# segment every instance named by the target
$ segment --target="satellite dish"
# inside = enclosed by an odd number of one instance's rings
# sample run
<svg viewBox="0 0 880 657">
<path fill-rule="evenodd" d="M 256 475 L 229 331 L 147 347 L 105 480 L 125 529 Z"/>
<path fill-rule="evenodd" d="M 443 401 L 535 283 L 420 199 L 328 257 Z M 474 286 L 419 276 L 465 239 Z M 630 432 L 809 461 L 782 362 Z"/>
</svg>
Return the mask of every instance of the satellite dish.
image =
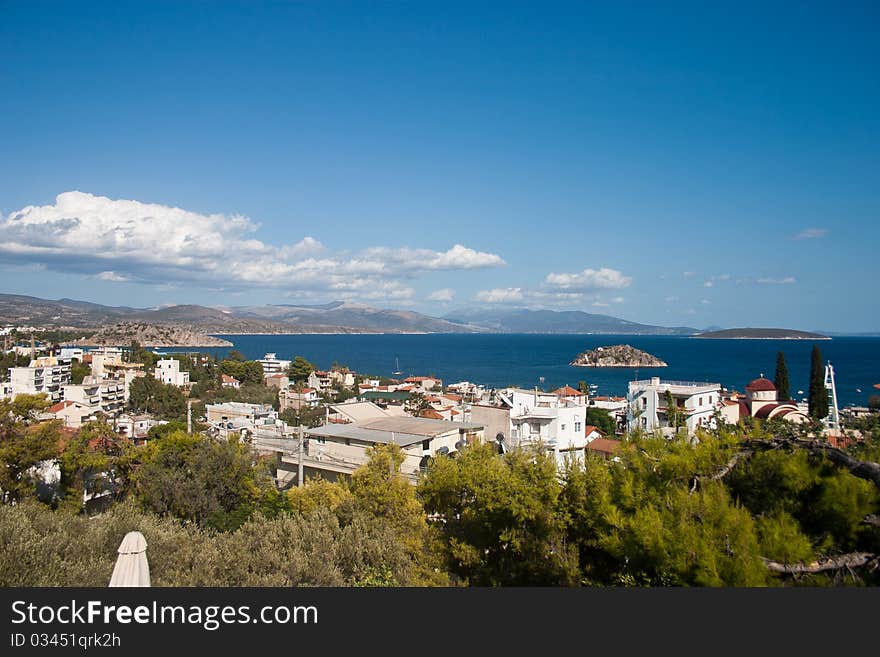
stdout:
<svg viewBox="0 0 880 657">
<path fill-rule="evenodd" d="M 450 451 L 448 447 L 444 446 L 442 447 L 441 447 L 437 450 L 437 454 L 442 455 L 447 455 Z"/>
</svg>

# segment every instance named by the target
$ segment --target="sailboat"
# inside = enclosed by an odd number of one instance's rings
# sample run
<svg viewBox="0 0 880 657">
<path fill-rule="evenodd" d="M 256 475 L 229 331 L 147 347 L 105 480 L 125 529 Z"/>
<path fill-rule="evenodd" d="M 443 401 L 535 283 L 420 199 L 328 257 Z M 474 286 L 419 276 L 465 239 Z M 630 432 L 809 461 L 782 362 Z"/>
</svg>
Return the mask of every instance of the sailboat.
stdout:
<svg viewBox="0 0 880 657">
<path fill-rule="evenodd" d="M 401 370 L 400 370 L 398 358 L 396 356 L 395 361 L 395 371 L 392 372 L 392 374 L 397 375 L 403 374 Z"/>
</svg>

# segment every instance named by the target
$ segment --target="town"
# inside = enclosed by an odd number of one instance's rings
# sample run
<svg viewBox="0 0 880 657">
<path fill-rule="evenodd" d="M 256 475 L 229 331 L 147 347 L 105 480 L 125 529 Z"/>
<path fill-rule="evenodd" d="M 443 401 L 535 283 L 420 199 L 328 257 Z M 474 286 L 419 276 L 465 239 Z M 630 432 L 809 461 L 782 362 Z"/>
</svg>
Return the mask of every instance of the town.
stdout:
<svg viewBox="0 0 880 657">
<path fill-rule="evenodd" d="M 585 381 L 553 390 L 512 388 L 492 389 L 466 380 L 447 384 L 430 374 L 399 379 L 355 372 L 335 362 L 324 371 L 300 356 L 282 359 L 272 352 L 250 362 L 234 349 L 223 361 L 199 352 L 162 353 L 134 345 L 85 348 L 39 343 L 32 337 L 11 346 L 3 355 L 16 363 L 1 374 L 0 398 L 14 399 L 19 395 L 42 395 L 48 404 L 37 419 L 46 422 L 57 421 L 69 435 L 92 422 L 107 424 L 119 439 L 138 446 L 148 442 L 160 426 L 175 423 L 213 439 L 247 442 L 257 454 L 277 456 L 276 485 L 282 489 L 316 478 L 332 481 L 349 476 L 368 462 L 372 446 L 397 444 L 405 455 L 399 472 L 415 484 L 431 458 L 454 454 L 465 445 L 490 442 L 500 454 L 523 447 L 537 448 L 551 455 L 561 470 L 567 460 L 593 455 L 612 460 L 628 435 L 635 432 L 696 440 L 697 432 L 757 419 L 786 421 L 795 427 L 819 427 L 822 437 L 835 446 L 845 446 L 862 438 L 858 430 L 844 431 L 842 417 L 870 414 L 870 408 L 838 409 L 832 364 L 823 365 L 821 392 L 825 411 L 817 416 L 806 403 L 790 401 L 786 372 L 775 383 L 761 374 L 738 391 L 710 382 L 664 380 L 658 377 L 630 382 L 627 397 L 592 396 Z"/>
</svg>

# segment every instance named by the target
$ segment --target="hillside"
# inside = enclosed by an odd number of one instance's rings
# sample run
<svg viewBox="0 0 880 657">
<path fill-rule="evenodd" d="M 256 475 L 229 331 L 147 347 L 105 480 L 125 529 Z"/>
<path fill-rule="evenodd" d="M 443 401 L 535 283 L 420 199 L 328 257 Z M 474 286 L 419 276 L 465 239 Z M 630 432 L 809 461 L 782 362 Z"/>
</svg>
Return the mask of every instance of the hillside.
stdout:
<svg viewBox="0 0 880 657">
<path fill-rule="evenodd" d="M 458 324 L 411 311 L 388 310 L 347 302 L 336 302 L 320 306 L 269 305 L 228 308 L 216 308 L 197 305 L 176 305 L 152 309 L 108 306 L 87 302 L 64 299 L 55 301 L 20 295 L 0 294 L 0 325 L 38 325 L 46 327 L 98 328 L 122 322 L 183 327 L 205 333 L 235 334 L 360 333 L 449 333 L 486 331 L 480 328 Z"/>
<path fill-rule="evenodd" d="M 379 309 L 362 304 L 347 302 L 336 302 L 328 304 L 312 306 L 298 305 L 273 305 L 236 307 L 229 309 L 236 317 L 267 320 L 305 327 L 335 326 L 367 332 L 416 333 L 456 333 L 486 331 L 480 328 L 433 317 L 411 311 Z"/>
<path fill-rule="evenodd" d="M 467 309 L 448 314 L 445 318 L 451 321 L 468 323 L 499 332 L 512 333 L 580 333 L 648 335 L 688 335 L 697 333 L 697 329 L 689 327 L 666 327 L 642 324 L 607 315 L 586 313 L 581 311 L 562 311 L 517 309 L 499 310 Z"/>
<path fill-rule="evenodd" d="M 830 340 L 831 338 L 825 335 L 809 332 L 789 329 L 769 328 L 735 328 L 701 333 L 694 336 L 695 338 L 714 339 L 791 339 Z"/>
<path fill-rule="evenodd" d="M 129 322 L 124 322 L 103 328 L 90 338 L 74 343 L 80 346 L 127 346 L 136 341 L 141 345 L 147 347 L 173 347 L 177 346 L 192 347 L 225 347 L 234 346 L 231 342 L 179 326 L 148 324 Z"/>
</svg>

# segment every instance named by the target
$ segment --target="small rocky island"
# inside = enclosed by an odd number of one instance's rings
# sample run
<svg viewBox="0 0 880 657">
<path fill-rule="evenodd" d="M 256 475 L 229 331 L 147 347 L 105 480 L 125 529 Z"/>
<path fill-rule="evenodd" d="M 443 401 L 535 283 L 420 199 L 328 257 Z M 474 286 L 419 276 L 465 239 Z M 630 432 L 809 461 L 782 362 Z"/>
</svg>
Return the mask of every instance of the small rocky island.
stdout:
<svg viewBox="0 0 880 657">
<path fill-rule="evenodd" d="M 646 352 L 625 344 L 621 345 L 605 346 L 583 352 L 577 355 L 570 365 L 584 367 L 620 367 L 624 368 L 647 367 L 666 367 L 668 363 Z"/>
</svg>

